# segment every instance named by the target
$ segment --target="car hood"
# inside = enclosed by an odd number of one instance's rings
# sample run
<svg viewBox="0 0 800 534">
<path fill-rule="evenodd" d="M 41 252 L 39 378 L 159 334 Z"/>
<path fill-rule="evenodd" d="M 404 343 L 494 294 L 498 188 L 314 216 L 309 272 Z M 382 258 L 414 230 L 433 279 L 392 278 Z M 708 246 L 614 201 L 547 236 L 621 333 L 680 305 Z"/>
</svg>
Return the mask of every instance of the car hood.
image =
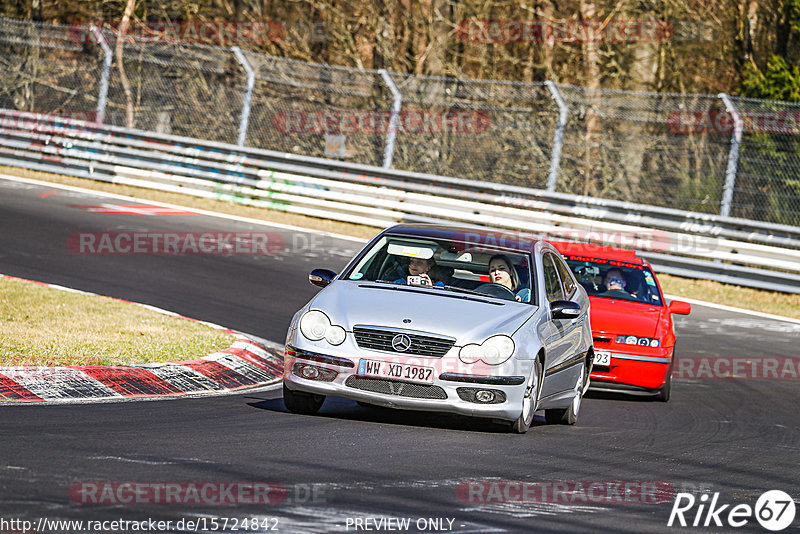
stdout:
<svg viewBox="0 0 800 534">
<path fill-rule="evenodd" d="M 316 296 L 309 304 L 309 309 L 318 309 L 324 311 L 334 323 L 342 326 L 350 332 L 354 325 L 373 325 L 421 331 L 456 338 L 457 345 L 473 342 L 480 342 L 490 335 L 502 333 L 511 335 L 537 311 L 538 307 L 528 304 L 498 300 L 472 295 L 446 292 L 438 289 L 419 289 L 401 285 L 346 281 L 335 281 Z"/>
<path fill-rule="evenodd" d="M 601 332 L 630 335 L 641 337 L 655 337 L 661 315 L 661 308 L 647 304 L 614 299 L 590 297 L 591 306 L 590 313 L 591 326 L 594 332 Z"/>
</svg>

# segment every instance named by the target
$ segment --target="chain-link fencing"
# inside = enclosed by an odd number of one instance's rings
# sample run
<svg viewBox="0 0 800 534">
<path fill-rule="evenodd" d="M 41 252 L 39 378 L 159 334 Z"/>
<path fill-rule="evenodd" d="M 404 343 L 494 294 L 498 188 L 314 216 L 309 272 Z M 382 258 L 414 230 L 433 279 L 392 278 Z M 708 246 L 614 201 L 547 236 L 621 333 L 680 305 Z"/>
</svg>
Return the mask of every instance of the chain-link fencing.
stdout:
<svg viewBox="0 0 800 534">
<path fill-rule="evenodd" d="M 684 95 L 624 92 L 571 86 L 558 86 L 570 110 L 566 132 L 558 186 L 560 191 L 700 212 L 719 213 L 731 135 L 727 137 L 697 130 L 696 123 L 715 113 L 724 112 L 724 105 L 720 98 L 707 95 Z"/>
<path fill-rule="evenodd" d="M 247 139 L 248 146 L 320 157 L 335 156 L 365 164 L 381 165 L 388 128 L 392 101 L 391 93 L 378 71 L 353 69 L 308 63 L 259 54 L 244 52 L 255 72 L 255 83 Z"/>
<path fill-rule="evenodd" d="M 403 100 L 403 105 L 393 161 L 396 168 L 418 172 L 538 188 L 546 187 L 553 138 L 558 109 L 543 82 L 536 84 L 419 76 L 392 73 Z"/>
<path fill-rule="evenodd" d="M 45 113 L 159 132 L 305 155 L 342 159 L 351 162 L 602 198 L 800 226 L 800 105 L 715 95 L 662 94 L 605 90 L 550 83 L 507 82 L 419 76 L 314 64 L 217 46 L 125 38 L 120 69 L 114 29 L 94 30 L 87 26 L 59 26 L 0 19 L 0 108 Z"/>
<path fill-rule="evenodd" d="M 0 104 L 2 108 L 54 114 L 81 120 L 94 120 L 97 109 L 97 101 L 102 73 L 104 56 L 102 48 L 89 41 L 75 38 L 70 26 L 40 25 L 0 18 Z"/>
<path fill-rule="evenodd" d="M 123 42 L 122 53 L 124 70 L 120 71 L 117 59 L 117 44 L 115 31 L 103 29 L 102 36 L 114 55 L 108 90 L 108 99 L 104 123 L 183 136 L 194 137 L 223 142 L 236 142 L 246 83 L 245 71 L 231 49 L 207 45 L 153 42 Z"/>
<path fill-rule="evenodd" d="M 743 128 L 741 149 L 737 168 L 735 190 L 732 201 L 732 215 L 753 220 L 766 220 L 800 227 L 800 104 L 796 104 L 740 98 L 732 98 L 734 105 L 742 116 Z"/>
</svg>

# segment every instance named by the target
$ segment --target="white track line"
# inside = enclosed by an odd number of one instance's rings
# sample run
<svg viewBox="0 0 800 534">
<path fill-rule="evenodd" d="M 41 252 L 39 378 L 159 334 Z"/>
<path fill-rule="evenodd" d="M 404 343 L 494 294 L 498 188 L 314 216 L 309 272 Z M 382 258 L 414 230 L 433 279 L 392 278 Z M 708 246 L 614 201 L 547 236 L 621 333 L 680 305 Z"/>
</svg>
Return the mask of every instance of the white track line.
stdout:
<svg viewBox="0 0 800 534">
<path fill-rule="evenodd" d="M 366 239 L 302 227 L 227 214 L 191 207 L 145 199 L 78 187 L 3 174 L 0 174 L 0 179 L 66 190 L 121 200 L 129 201 L 188 211 L 202 215 L 255 224 L 288 230 L 319 234 L 339 239 L 355 242 L 365 243 Z"/>
<path fill-rule="evenodd" d="M 680 296 L 676 296 L 664 294 L 664 297 L 670 300 L 677 300 L 684 301 L 689 303 L 721 310 L 750 315 L 773 320 L 782 321 L 796 324 L 800 324 L 800 320 L 793 318 L 771 314 L 724 305 L 704 301 Z"/>
<path fill-rule="evenodd" d="M 55 183 L 13 176 L 0 173 L 0 179 L 14 181 L 90 194 L 123 200 L 191 211 L 203 215 L 295 231 L 319 234 L 353 242 L 366 243 L 365 239 L 303 227 L 272 222 L 232 215 L 217 212 L 145 199 Z M 800 320 L 792 318 L 712 303 L 700 300 L 664 294 L 664 297 L 671 300 L 681 300 L 694 304 L 726 311 L 793 323 L 800 324 Z"/>
</svg>

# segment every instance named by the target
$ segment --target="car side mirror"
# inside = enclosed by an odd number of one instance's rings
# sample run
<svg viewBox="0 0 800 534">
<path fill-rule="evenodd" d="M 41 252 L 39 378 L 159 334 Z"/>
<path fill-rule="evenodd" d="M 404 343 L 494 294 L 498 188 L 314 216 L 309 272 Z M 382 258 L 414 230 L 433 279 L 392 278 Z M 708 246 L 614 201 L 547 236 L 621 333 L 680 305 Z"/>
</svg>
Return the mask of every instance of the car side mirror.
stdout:
<svg viewBox="0 0 800 534">
<path fill-rule="evenodd" d="M 557 300 L 550 303 L 551 311 L 554 319 L 572 319 L 576 318 L 580 315 L 581 311 L 580 305 L 572 301 L 562 300 Z"/>
<path fill-rule="evenodd" d="M 311 271 L 309 275 L 309 282 L 312 284 L 323 288 L 330 284 L 337 275 L 337 273 L 327 269 L 322 269 L 318 268 Z"/>
<path fill-rule="evenodd" d="M 690 314 L 691 310 L 691 305 L 685 301 L 672 300 L 668 306 L 670 313 L 677 314 L 686 315 Z"/>
</svg>

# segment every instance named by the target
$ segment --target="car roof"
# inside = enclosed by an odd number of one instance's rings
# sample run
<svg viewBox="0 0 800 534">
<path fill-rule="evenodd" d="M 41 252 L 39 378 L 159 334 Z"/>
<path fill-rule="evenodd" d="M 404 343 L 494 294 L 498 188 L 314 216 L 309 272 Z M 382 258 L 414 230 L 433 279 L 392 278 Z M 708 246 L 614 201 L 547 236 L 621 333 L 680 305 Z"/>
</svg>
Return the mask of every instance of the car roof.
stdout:
<svg viewBox="0 0 800 534">
<path fill-rule="evenodd" d="M 528 253 L 532 250 L 533 245 L 543 240 L 535 236 L 510 230 L 494 230 L 482 228 L 454 226 L 435 224 L 400 224 L 384 230 L 384 234 L 413 236 L 418 237 L 426 237 L 432 239 L 449 239 L 464 240 L 468 242 Z"/>
<path fill-rule="evenodd" d="M 635 250 L 594 244 L 573 242 L 553 241 L 547 241 L 551 244 L 563 255 L 576 256 L 580 256 L 625 262 L 640 265 L 646 265 L 646 262 L 641 257 L 637 256 Z"/>
</svg>

